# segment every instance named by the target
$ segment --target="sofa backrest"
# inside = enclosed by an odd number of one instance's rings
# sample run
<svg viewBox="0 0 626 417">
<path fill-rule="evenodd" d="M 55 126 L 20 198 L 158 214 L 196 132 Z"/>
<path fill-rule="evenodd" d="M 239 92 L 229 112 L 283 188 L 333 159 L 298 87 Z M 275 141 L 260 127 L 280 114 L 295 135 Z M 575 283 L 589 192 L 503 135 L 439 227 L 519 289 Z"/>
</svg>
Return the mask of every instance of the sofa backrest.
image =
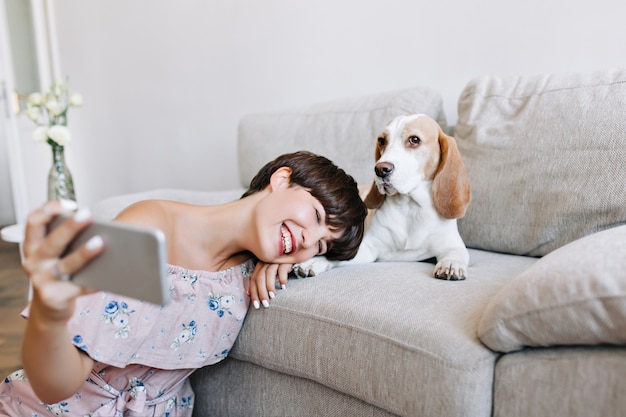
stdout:
<svg viewBox="0 0 626 417">
<path fill-rule="evenodd" d="M 362 97 L 336 100 L 269 114 L 253 114 L 244 116 L 240 122 L 238 130 L 238 159 L 241 184 L 246 189 L 252 178 L 263 165 L 281 154 L 302 150 L 306 150 L 326 156 L 355 178 L 358 184 L 370 184 L 374 177 L 374 149 L 377 136 L 392 118 L 400 114 L 421 113 L 431 115 L 445 130 L 446 122 L 440 94 L 431 88 L 418 87 Z"/>
<path fill-rule="evenodd" d="M 486 76 L 470 81 L 460 96 L 458 121 L 453 132 L 467 168 L 472 188 L 472 200 L 465 217 L 459 220 L 459 230 L 468 247 L 519 255 L 542 256 L 578 238 L 626 223 L 626 86 L 626 68 L 591 72 L 502 77 Z M 241 182 L 244 189 L 262 165 L 281 154 L 306 149 L 327 156 L 353 176 L 360 185 L 369 185 L 373 178 L 375 139 L 390 119 L 400 114 L 425 113 L 436 119 L 446 131 L 447 126 L 440 95 L 430 88 L 418 87 L 363 97 L 332 101 L 270 114 L 245 115 L 239 124 L 238 139 L 238 159 Z"/>
<path fill-rule="evenodd" d="M 626 69 L 610 69 L 592 72 L 503 77 L 487 76 L 471 81 L 462 93 L 459 102 L 459 116 L 454 135 L 466 165 L 472 186 L 473 200 L 464 218 L 459 221 L 459 229 L 467 245 L 471 247 L 520 255 L 541 256 L 586 235 L 626 223 Z"/>
</svg>

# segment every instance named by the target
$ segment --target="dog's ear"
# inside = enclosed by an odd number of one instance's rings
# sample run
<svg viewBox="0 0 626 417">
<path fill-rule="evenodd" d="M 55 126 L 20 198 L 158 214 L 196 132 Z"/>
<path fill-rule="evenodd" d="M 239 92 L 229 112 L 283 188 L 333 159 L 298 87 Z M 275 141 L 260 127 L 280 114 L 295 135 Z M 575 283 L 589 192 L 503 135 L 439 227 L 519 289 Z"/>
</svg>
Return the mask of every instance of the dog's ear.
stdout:
<svg viewBox="0 0 626 417">
<path fill-rule="evenodd" d="M 432 188 L 433 202 L 436 210 L 442 217 L 450 219 L 459 218 L 463 217 L 471 200 L 471 189 L 467 172 L 454 138 L 446 135 L 439 127 L 440 161 L 433 181 Z"/>
<path fill-rule="evenodd" d="M 374 180 L 367 194 L 363 200 L 365 204 L 368 209 L 376 209 L 381 206 L 385 199 L 385 195 L 379 192 L 379 191 Z M 374 160 L 377 161 L 379 160 L 382 154 L 380 139 L 385 136 L 384 132 L 378 136 L 377 143 L 375 149 L 375 153 Z M 364 194 L 360 193 L 361 197 Z"/>
<path fill-rule="evenodd" d="M 375 182 L 373 182 L 366 197 L 363 200 L 368 209 L 376 209 L 380 207 L 385 199 L 385 195 L 379 192 Z"/>
</svg>

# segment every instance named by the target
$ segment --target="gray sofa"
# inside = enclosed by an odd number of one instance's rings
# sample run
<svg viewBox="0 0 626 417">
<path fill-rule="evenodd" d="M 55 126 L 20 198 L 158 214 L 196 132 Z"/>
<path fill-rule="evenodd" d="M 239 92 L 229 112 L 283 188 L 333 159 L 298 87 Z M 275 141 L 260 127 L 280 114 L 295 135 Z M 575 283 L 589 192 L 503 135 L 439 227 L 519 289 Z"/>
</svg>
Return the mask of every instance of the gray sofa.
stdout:
<svg viewBox="0 0 626 417">
<path fill-rule="evenodd" d="M 337 268 L 313 278 L 290 280 L 287 290 L 279 291 L 270 308 L 250 311 L 230 356 L 219 364 L 198 370 L 191 378 L 197 396 L 194 415 L 201 416 L 552 416 L 624 416 L 626 409 L 626 70 L 613 69 L 587 73 L 553 74 L 522 77 L 483 77 L 470 81 L 460 96 L 458 121 L 453 128 L 447 127 L 440 96 L 430 88 L 414 88 L 377 95 L 336 101 L 276 113 L 244 116 L 239 127 L 239 161 L 242 189 L 218 192 L 159 190 L 110 198 L 94 206 L 96 217 L 111 218 L 124 206 L 139 199 L 157 197 L 209 204 L 237 197 L 261 164 L 284 152 L 306 149 L 328 156 L 365 185 L 372 181 L 374 138 L 390 118 L 401 113 L 428 113 L 456 138 L 472 183 L 473 201 L 458 227 L 471 255 L 468 279 L 457 283 L 433 279 L 431 263 L 379 263 Z"/>
</svg>

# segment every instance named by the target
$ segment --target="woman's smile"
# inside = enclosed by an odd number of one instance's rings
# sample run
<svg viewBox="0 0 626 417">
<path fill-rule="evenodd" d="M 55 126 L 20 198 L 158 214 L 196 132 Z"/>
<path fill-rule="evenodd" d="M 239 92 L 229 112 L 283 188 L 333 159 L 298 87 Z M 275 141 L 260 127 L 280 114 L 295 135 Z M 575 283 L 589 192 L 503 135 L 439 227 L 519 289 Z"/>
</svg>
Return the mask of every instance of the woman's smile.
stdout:
<svg viewBox="0 0 626 417">
<path fill-rule="evenodd" d="M 292 234 L 288 227 L 284 223 L 281 225 L 280 232 L 281 236 L 280 237 L 280 243 L 281 251 L 283 255 L 287 255 L 291 253 L 295 246 L 295 239 Z"/>
</svg>

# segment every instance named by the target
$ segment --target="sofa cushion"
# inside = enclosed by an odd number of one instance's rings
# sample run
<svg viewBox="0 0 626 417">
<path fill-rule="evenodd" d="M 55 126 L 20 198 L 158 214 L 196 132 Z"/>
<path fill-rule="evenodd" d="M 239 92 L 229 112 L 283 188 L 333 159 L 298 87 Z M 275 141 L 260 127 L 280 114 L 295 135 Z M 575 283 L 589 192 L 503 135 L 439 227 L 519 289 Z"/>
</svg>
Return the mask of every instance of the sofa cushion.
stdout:
<svg viewBox="0 0 626 417">
<path fill-rule="evenodd" d="M 441 96 L 435 90 L 424 87 L 406 89 L 362 97 L 336 100 L 269 114 L 253 114 L 244 116 L 240 122 L 238 130 L 238 157 L 240 177 L 243 186 L 247 187 L 255 174 L 265 163 L 284 153 L 306 150 L 326 156 L 354 177 L 359 184 L 370 184 L 373 177 L 375 139 L 389 121 L 397 115 L 412 113 L 425 113 L 436 119 L 445 130 L 446 125 Z"/>
<path fill-rule="evenodd" d="M 250 310 L 231 353 L 231 357 L 286 374 L 307 379 L 362 400 L 394 414 L 405 416 L 431 415 L 435 409 L 438 416 L 490 416 L 494 363 L 497 356 L 483 345 L 476 336 L 476 329 L 485 305 L 509 279 L 536 262 L 536 258 L 527 258 L 472 250 L 468 280 L 460 282 L 443 281 L 432 278 L 433 265 L 428 263 L 392 262 L 338 267 L 313 278 L 289 280 L 287 289 L 279 292 L 268 309 Z"/>
<path fill-rule="evenodd" d="M 565 347 L 557 349 L 525 349 L 521 351 L 501 356 L 496 365 L 494 389 L 494 407 L 492 417 L 531 416 L 570 417 L 588 417 L 592 416 L 613 417 L 624 417 L 626 406 L 626 351 L 625 347 L 594 346 L 592 347 Z"/>
<path fill-rule="evenodd" d="M 510 282 L 495 295 L 488 305 L 479 324 L 478 333 L 480 340 L 495 351 L 510 352 L 528 346 L 615 344 L 626 343 L 626 226 L 621 226 L 582 238 L 559 249 L 544 257 Z"/>
<path fill-rule="evenodd" d="M 626 69 L 593 72 L 516 77 L 483 77 L 470 82 L 462 93 L 459 103 L 459 118 L 455 133 L 472 185 L 473 199 L 465 217 L 459 221 L 459 228 L 467 246 L 508 253 L 541 256 L 567 243 L 591 233 L 626 223 L 626 119 Z"/>
</svg>

